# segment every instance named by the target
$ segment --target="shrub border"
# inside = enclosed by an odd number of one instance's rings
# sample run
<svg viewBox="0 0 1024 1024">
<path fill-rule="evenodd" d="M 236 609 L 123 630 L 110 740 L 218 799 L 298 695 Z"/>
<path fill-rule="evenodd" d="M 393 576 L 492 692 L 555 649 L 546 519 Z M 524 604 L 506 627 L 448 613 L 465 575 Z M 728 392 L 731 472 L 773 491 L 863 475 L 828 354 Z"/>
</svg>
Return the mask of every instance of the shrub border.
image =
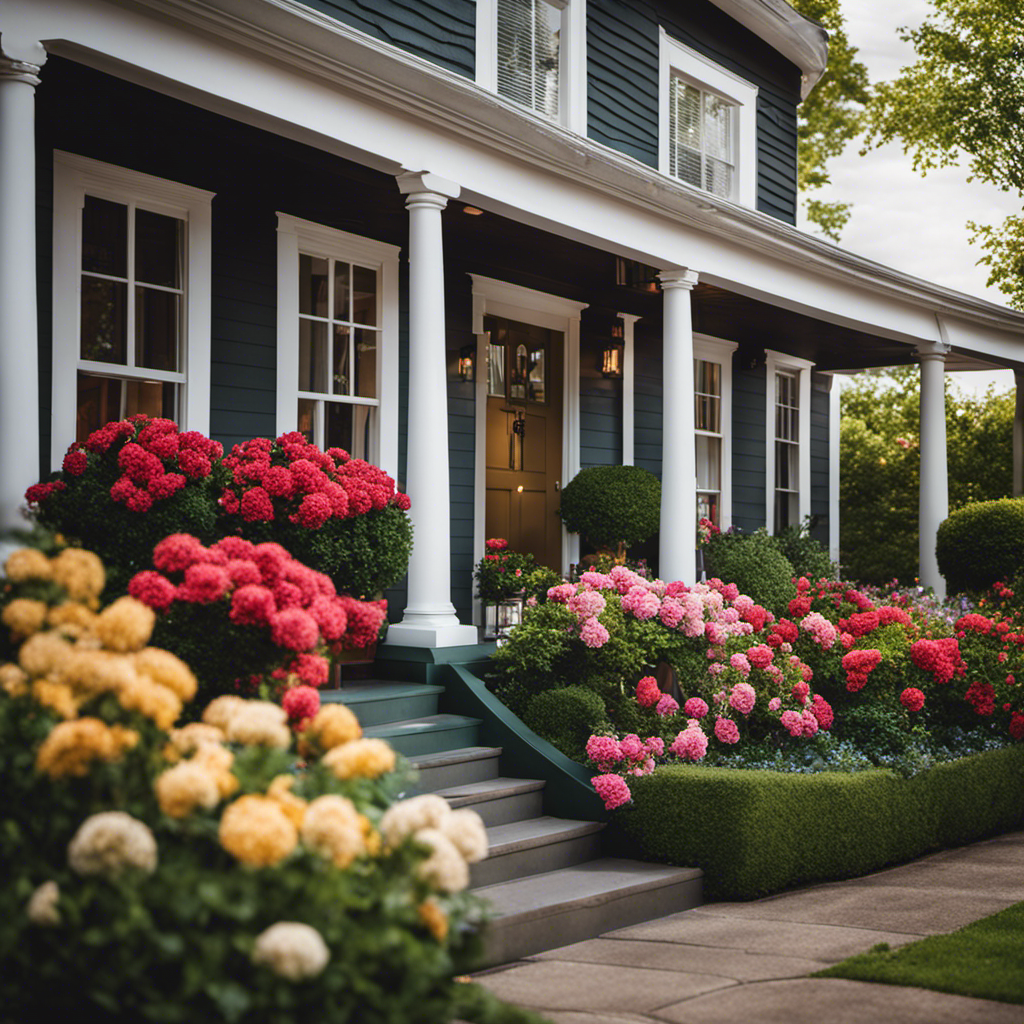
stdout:
<svg viewBox="0 0 1024 1024">
<path fill-rule="evenodd" d="M 905 780 L 888 770 L 806 774 L 688 766 L 667 766 L 646 777 L 629 780 L 634 803 L 612 815 L 613 841 L 622 855 L 704 870 L 704 893 L 709 899 L 754 899 L 795 885 L 860 876 L 888 865 L 909 860 L 935 849 L 961 845 L 1019 827 L 1024 823 L 1024 746 L 1020 745 L 961 758 Z"/>
</svg>

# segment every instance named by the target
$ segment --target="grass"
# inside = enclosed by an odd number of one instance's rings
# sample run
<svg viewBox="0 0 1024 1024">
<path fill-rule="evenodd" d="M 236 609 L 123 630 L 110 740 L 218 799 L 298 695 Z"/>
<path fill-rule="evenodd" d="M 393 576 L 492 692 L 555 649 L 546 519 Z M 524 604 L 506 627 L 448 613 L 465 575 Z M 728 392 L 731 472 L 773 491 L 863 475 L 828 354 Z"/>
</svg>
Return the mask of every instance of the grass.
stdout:
<svg viewBox="0 0 1024 1024">
<path fill-rule="evenodd" d="M 815 977 L 833 977 L 922 988 L 966 996 L 1024 1005 L 1024 903 L 1019 903 L 994 915 L 979 920 L 955 932 L 933 936 L 895 950 L 883 942 L 867 953 L 858 955 L 817 973 Z"/>
</svg>

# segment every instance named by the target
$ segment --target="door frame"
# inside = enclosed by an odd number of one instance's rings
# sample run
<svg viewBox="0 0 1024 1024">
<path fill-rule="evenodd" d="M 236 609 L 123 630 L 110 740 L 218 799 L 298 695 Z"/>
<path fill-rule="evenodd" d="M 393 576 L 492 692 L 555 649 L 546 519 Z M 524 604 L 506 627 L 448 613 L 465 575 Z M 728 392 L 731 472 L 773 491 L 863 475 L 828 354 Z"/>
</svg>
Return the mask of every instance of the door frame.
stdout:
<svg viewBox="0 0 1024 1024">
<path fill-rule="evenodd" d="M 561 332 L 563 336 L 562 452 L 560 487 L 579 472 L 580 414 L 579 361 L 580 314 L 589 304 L 471 273 L 472 283 L 472 328 L 476 336 L 475 413 L 474 538 L 474 565 L 482 555 L 485 539 L 486 487 L 486 453 L 487 349 L 489 337 L 484 328 L 484 316 L 492 315 Z M 576 534 L 570 535 L 562 526 L 561 571 L 567 573 L 570 562 L 578 561 L 579 540 Z M 474 622 L 482 621 L 481 601 L 474 596 Z"/>
</svg>

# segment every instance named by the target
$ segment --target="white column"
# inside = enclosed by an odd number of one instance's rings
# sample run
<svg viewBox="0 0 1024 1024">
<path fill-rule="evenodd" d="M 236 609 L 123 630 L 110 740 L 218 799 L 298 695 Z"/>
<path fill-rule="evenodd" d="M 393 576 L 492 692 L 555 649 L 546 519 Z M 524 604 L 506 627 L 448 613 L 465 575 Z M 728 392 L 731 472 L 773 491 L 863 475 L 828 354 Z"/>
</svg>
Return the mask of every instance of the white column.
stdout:
<svg viewBox="0 0 1024 1024">
<path fill-rule="evenodd" d="M 697 272 L 682 268 L 663 272 L 658 275 L 663 289 L 663 382 L 662 481 L 659 574 L 666 581 L 681 580 L 691 584 L 695 582 L 696 508 L 696 476 L 693 385 L 693 343 L 690 293 L 697 282 Z"/>
<path fill-rule="evenodd" d="M 622 465 L 634 465 L 635 457 L 635 394 L 634 325 L 641 316 L 625 313 L 618 313 L 623 323 L 622 425 Z"/>
<path fill-rule="evenodd" d="M 45 52 L 39 44 L 14 50 L 9 39 L 3 37 L 0 55 L 0 530 L 27 525 L 18 513 L 27 487 L 39 480 L 39 399 L 36 258 L 34 93 Z M 29 55 L 34 62 L 16 58 Z"/>
<path fill-rule="evenodd" d="M 1013 466 L 1013 497 L 1021 497 L 1024 493 L 1024 371 L 1014 371 L 1015 387 L 1015 413 L 1013 429 L 1013 446 L 1012 450 Z"/>
<path fill-rule="evenodd" d="M 946 427 L 944 389 L 944 362 L 950 346 L 939 343 L 926 343 L 918 346 L 917 351 L 920 362 L 920 421 L 919 576 L 922 586 L 931 586 L 940 599 L 945 596 L 945 581 L 939 572 L 935 552 L 936 533 L 939 526 L 948 516 L 948 493 Z"/>
<path fill-rule="evenodd" d="M 402 621 L 389 628 L 388 643 L 421 647 L 445 647 L 477 643 L 477 628 L 460 624 L 451 601 L 449 457 L 442 227 L 441 214 L 450 198 L 457 198 L 461 189 L 455 183 L 426 172 L 407 172 L 396 178 L 409 212 L 409 401 L 406 488 L 412 502 L 410 513 L 414 528 L 414 545 L 409 567 L 408 598 Z"/>
</svg>

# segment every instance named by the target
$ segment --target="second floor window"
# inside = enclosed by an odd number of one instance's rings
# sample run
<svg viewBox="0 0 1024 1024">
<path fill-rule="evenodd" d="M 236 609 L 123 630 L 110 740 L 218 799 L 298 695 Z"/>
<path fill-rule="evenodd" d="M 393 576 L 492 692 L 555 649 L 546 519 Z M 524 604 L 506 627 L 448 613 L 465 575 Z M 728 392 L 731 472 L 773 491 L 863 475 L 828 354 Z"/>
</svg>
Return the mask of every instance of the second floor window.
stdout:
<svg viewBox="0 0 1024 1024">
<path fill-rule="evenodd" d="M 564 5 L 543 0 L 497 0 L 496 14 L 497 30 L 497 90 L 499 94 L 553 120 L 560 119 L 561 45 Z"/>
<path fill-rule="evenodd" d="M 716 195 L 729 198 L 733 195 L 734 153 L 734 107 L 714 94 L 698 88 L 673 75 L 670 80 L 669 141 L 669 174 Z"/>
</svg>

